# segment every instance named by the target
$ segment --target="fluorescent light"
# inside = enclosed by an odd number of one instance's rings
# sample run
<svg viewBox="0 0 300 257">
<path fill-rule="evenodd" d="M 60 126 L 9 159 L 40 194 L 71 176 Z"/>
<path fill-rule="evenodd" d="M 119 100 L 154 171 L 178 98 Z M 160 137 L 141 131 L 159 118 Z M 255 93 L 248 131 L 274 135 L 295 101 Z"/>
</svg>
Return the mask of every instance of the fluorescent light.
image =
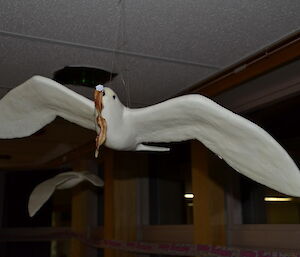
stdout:
<svg viewBox="0 0 300 257">
<path fill-rule="evenodd" d="M 292 198 L 286 197 L 265 197 L 264 199 L 265 201 L 274 202 L 283 202 L 292 201 Z"/>
<path fill-rule="evenodd" d="M 195 196 L 191 193 L 187 193 L 183 196 L 188 199 L 193 199 L 194 197 Z"/>
</svg>

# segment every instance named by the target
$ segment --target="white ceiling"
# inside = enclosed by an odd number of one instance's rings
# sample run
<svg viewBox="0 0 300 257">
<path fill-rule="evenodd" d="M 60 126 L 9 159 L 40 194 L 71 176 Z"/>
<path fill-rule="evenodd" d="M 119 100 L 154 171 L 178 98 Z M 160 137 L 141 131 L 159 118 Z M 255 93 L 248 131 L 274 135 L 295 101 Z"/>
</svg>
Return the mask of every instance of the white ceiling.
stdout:
<svg viewBox="0 0 300 257">
<path fill-rule="evenodd" d="M 35 74 L 51 77 L 54 71 L 66 65 L 86 65 L 95 66 L 120 73 L 111 86 L 117 90 L 123 101 L 133 106 L 143 106 L 164 100 L 199 81 L 294 32 L 300 28 L 300 1 L 290 0 L 266 0 L 262 1 L 238 0 L 225 1 L 219 0 L 111 0 L 96 0 L 82 1 L 66 0 L 56 1 L 42 0 L 10 1 L 0 0 L 0 98 L 9 90 Z M 85 96 L 93 96 L 90 89 L 79 89 Z M 123 77 L 126 83 L 121 83 Z"/>
</svg>

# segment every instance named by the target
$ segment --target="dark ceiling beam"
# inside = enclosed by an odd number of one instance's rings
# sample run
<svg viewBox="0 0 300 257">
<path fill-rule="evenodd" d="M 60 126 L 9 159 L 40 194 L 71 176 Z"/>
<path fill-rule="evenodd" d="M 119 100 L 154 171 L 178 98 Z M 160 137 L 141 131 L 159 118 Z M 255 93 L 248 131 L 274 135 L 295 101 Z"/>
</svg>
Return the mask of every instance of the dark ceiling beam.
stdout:
<svg viewBox="0 0 300 257">
<path fill-rule="evenodd" d="M 63 240 L 68 240 L 72 238 L 74 238 L 75 233 L 73 232 L 72 232 L 71 228 L 65 227 L 31 227 L 27 228 L 4 228 L 0 230 L 0 242 L 16 242 L 20 241 L 24 242 L 29 241 L 42 241 Z"/>
<path fill-rule="evenodd" d="M 50 167 L 56 167 L 65 164 L 70 164 L 78 160 L 86 158 L 87 159 L 92 159 L 96 157 L 94 157 L 95 147 L 95 140 L 88 142 L 58 157 L 44 164 L 45 166 Z M 100 155 L 101 153 L 101 149 L 103 152 L 103 148 L 100 148 Z"/>
<path fill-rule="evenodd" d="M 272 70 L 296 59 L 300 57 L 300 31 L 285 38 L 247 58 L 238 63 L 231 66 L 212 76 L 207 79 L 196 84 L 187 90 L 180 94 L 196 93 L 211 97 L 233 88 L 240 84 Z"/>
<path fill-rule="evenodd" d="M 68 165 L 73 166 L 70 164 L 72 164 L 78 160 L 83 159 L 94 159 L 95 146 L 95 144 L 94 140 L 86 143 L 62 155 L 44 163 L 38 164 L 19 163 L 14 165 L 1 166 L 0 168 L 0 172 L 5 171 L 5 172 L 12 171 L 24 171 L 28 170 L 33 171 L 38 171 L 57 168 L 61 166 L 62 165 Z M 101 149 L 100 147 L 100 155 L 101 153 L 103 156 L 104 151 L 105 151 L 103 146 Z M 97 159 L 96 159 L 99 163 L 104 160 L 101 156 Z"/>
</svg>

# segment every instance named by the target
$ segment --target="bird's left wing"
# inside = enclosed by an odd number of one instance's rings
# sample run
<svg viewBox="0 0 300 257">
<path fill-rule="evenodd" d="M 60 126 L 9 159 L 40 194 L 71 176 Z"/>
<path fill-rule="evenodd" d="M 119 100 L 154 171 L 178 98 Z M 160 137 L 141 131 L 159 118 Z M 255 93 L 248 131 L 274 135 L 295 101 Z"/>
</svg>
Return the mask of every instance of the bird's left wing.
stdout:
<svg viewBox="0 0 300 257">
<path fill-rule="evenodd" d="M 7 93 L 0 101 L 0 138 L 16 138 L 28 136 L 32 134 L 54 120 L 58 116 L 89 129 L 95 129 L 94 116 L 94 102 L 78 94 L 56 82 L 50 79 L 39 76 L 34 76 L 19 86 Z"/>
<path fill-rule="evenodd" d="M 29 214 L 32 218 L 35 214 L 46 202 L 49 199 L 56 189 L 66 189 L 71 188 L 75 186 L 84 181 L 88 181 L 94 185 L 99 187 L 103 186 L 103 181 L 97 176 L 87 171 L 81 172 L 70 171 L 68 172 L 64 172 L 57 175 L 41 183 L 35 187 L 31 194 L 29 198 L 28 207 Z"/>
<path fill-rule="evenodd" d="M 28 206 L 28 210 L 30 217 L 34 216 L 37 211 L 42 207 L 55 191 L 56 187 L 70 180 L 78 178 L 77 177 L 77 176 L 73 174 L 66 173 L 64 174 L 60 174 L 37 185 L 32 192 L 29 198 Z"/>
<path fill-rule="evenodd" d="M 102 187 L 104 184 L 103 180 L 101 179 L 97 176 L 91 173 L 86 173 L 84 174 L 83 174 L 85 179 L 91 183 L 95 186 Z"/>
<path fill-rule="evenodd" d="M 176 142 L 191 139 L 196 139 L 200 141 L 208 148 L 226 161 L 231 166 L 239 172 L 258 182 L 289 195 L 295 195 L 300 196 L 300 176 L 298 168 L 284 149 L 265 131 L 257 125 L 234 113 L 224 108 L 207 98 L 199 95 L 188 95 L 169 100 L 159 104 L 144 108 L 138 109 L 127 109 L 125 115 L 127 120 L 131 125 L 136 137 L 137 144 L 153 142 Z"/>
</svg>

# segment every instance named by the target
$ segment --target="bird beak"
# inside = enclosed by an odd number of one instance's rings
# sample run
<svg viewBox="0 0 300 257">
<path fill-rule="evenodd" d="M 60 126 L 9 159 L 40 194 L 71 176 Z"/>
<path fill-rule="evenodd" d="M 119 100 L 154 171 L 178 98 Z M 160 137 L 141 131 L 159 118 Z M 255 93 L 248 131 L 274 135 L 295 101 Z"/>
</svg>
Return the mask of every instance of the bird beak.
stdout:
<svg viewBox="0 0 300 257">
<path fill-rule="evenodd" d="M 102 85 L 98 85 L 94 93 L 95 109 L 96 110 L 95 117 L 95 121 L 96 125 L 99 129 L 99 132 L 96 138 L 96 146 L 95 157 L 97 158 L 99 153 L 99 149 L 101 145 L 105 142 L 106 138 L 106 134 L 107 128 L 106 120 L 103 118 L 101 113 L 103 108 L 103 102 L 102 104 L 103 94 L 103 87 Z"/>
</svg>

